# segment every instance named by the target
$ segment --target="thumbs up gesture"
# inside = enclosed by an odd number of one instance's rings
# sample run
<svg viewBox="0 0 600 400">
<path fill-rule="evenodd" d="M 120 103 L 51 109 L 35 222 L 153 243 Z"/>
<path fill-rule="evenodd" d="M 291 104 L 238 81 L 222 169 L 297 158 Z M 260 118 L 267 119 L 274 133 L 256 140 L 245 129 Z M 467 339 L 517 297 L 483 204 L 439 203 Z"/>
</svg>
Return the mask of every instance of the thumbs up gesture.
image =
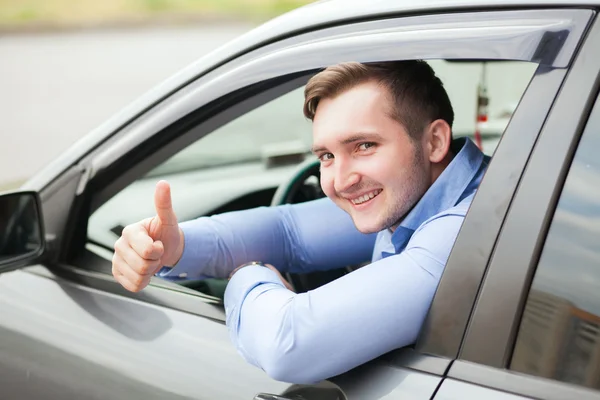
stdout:
<svg viewBox="0 0 600 400">
<path fill-rule="evenodd" d="M 176 264 L 183 252 L 184 237 L 178 225 L 176 216 L 173 209 L 169 184 L 165 181 L 161 181 L 156 185 L 154 200 L 156 212 L 156 216 L 129 225 L 124 228 L 121 236 L 115 243 L 115 251 L 112 262 L 112 273 L 116 280 L 129 291 L 138 292 L 147 286 L 152 276 L 163 266 L 172 266 Z"/>
</svg>

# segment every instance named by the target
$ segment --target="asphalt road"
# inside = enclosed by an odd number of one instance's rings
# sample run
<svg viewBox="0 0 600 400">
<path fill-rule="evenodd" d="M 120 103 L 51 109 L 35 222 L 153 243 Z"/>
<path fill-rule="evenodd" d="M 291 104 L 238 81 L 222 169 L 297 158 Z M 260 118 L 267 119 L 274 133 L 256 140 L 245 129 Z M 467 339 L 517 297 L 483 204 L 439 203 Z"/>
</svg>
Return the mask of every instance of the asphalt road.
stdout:
<svg viewBox="0 0 600 400">
<path fill-rule="evenodd" d="M 91 31 L 79 31 L 36 34 L 0 35 L 0 189 L 8 183 L 25 179 L 37 171 L 97 125 L 158 83 L 216 47 L 251 29 L 250 25 L 214 26 L 205 27 L 170 27 Z"/>
</svg>

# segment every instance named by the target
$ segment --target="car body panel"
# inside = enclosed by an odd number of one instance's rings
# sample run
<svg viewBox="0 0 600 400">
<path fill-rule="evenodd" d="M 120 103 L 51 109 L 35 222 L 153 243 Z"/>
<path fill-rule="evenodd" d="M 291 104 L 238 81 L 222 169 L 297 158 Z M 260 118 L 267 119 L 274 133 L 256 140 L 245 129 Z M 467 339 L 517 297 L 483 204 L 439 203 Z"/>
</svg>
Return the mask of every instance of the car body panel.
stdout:
<svg viewBox="0 0 600 400">
<path fill-rule="evenodd" d="M 538 140 L 520 184 L 518 195 L 514 201 L 496 245 L 496 254 L 491 258 L 489 268 L 479 296 L 478 309 L 474 314 L 467 334 L 468 344 L 461 349 L 462 357 L 467 360 L 501 368 L 505 366 L 510 356 L 524 298 L 529 289 L 532 272 L 537 264 L 537 256 L 544 239 L 575 150 L 591 109 L 595 102 L 600 84 L 600 55 L 597 50 L 600 46 L 600 23 L 596 21 L 589 34 L 569 77 L 570 84 L 565 86 Z M 505 285 L 512 281 L 520 284 Z M 497 307 L 500 299 L 503 307 Z M 489 334 L 490 326 L 495 328 Z"/>
<path fill-rule="evenodd" d="M 452 379 L 445 379 L 435 397 L 436 400 L 477 400 L 481 399 L 492 400 L 517 400 L 532 399 L 529 397 L 525 397 L 500 391 L 498 391 L 468 383 L 459 381 Z"/>
<path fill-rule="evenodd" d="M 502 392 L 510 393 L 527 398 L 550 400 L 576 399 L 581 400 L 600 400 L 600 391 L 539 377 L 521 373 L 507 369 L 501 369 L 461 360 L 456 360 L 448 371 L 448 377 L 443 381 L 457 381 L 467 383 L 478 387 L 487 388 L 491 393 Z"/>
<path fill-rule="evenodd" d="M 25 185 L 40 190 L 50 234 L 61 240 L 49 241 L 55 259 L 46 260 L 40 265 L 0 275 L 0 333 L 7 338 L 0 360 L 0 377 L 6 377 L 3 394 L 21 399 L 25 392 L 29 398 L 171 398 L 175 399 L 252 398 L 256 393 L 298 394 L 310 399 L 321 399 L 484 398 L 513 399 L 486 384 L 458 382 L 473 379 L 452 354 L 429 358 L 417 349 L 401 349 L 366 364 L 319 384 L 299 386 L 275 381 L 242 359 L 231 344 L 223 320 L 223 310 L 216 300 L 167 283 L 151 285 L 140 294 L 128 293 L 110 277 L 110 250 L 92 251 L 81 228 L 92 211 L 165 159 L 227 121 L 277 95 L 299 85 L 311 69 L 369 51 L 365 37 L 350 35 L 351 50 L 346 49 L 341 37 L 332 41 L 322 40 L 317 47 L 328 53 L 320 59 L 318 53 L 306 58 L 300 56 L 315 50 L 307 45 L 258 52 L 253 59 L 253 49 L 265 43 L 275 43 L 296 32 L 332 26 L 354 18 L 363 20 L 381 16 L 447 11 L 451 21 L 455 11 L 494 8 L 511 4 L 521 7 L 564 6 L 565 2 L 545 1 L 472 2 L 458 1 L 401 2 L 377 1 L 372 3 L 331 1 L 318 3 L 273 21 L 188 68 L 116 116 Z M 477 42 L 478 36 L 461 34 L 458 27 L 444 29 L 445 37 L 465 38 L 464 46 L 476 46 L 486 57 L 514 55 L 534 59 L 546 32 L 564 30 L 560 22 L 571 15 L 582 17 L 572 24 L 571 51 L 558 69 L 544 64 L 537 73 L 549 75 L 556 93 L 576 47 L 593 13 L 589 10 L 548 12 L 560 23 L 534 27 L 527 18 L 506 31 L 491 29 L 487 46 Z M 432 47 L 397 49 L 384 54 L 370 53 L 378 59 L 444 56 L 448 46 L 435 45 L 435 36 L 422 35 L 420 44 L 431 43 Z M 495 175 L 502 181 L 517 184 L 545 116 L 537 115 L 517 170 Z M 167 129 L 197 110 L 216 114 L 183 133 Z M 248 186 L 239 192 L 222 190 L 218 201 L 226 201 L 256 187 L 266 188 L 289 171 L 272 169 L 263 186 Z M 511 188 L 500 201 L 491 237 L 499 233 L 515 189 Z M 415 38 L 415 33 L 376 31 L 371 38 L 378 44 L 389 47 L 390 39 Z M 253 86 L 251 94 L 205 111 L 203 105 L 222 100 L 233 91 Z M 130 156 L 154 138 L 162 140 L 156 148 L 144 147 L 145 152 L 154 151 L 155 159 Z M 295 72 L 301 73 L 270 88 L 263 87 L 264 81 Z M 516 132 L 523 120 L 519 107 L 509 125 L 509 132 Z M 428 326 L 432 335 L 447 334 L 445 321 Z M 451 333 L 460 345 L 467 325 L 466 319 Z M 469 22 L 473 32 L 485 35 L 481 27 L 457 13 L 457 21 Z M 474 265 L 483 273 L 492 249 Z M 508 53 L 510 39 L 527 51 Z M 474 222 L 466 218 L 467 229 L 479 228 L 486 218 Z M 501 152 L 497 164 L 510 162 L 510 156 Z M 474 298 L 464 302 L 468 314 L 475 302 Z M 219 203 L 215 200 L 199 206 L 205 210 Z M 241 63 L 219 66 L 237 56 Z M 433 306 L 450 298 L 437 295 Z M 207 188 L 200 185 L 189 201 Z M 554 97 L 544 103 L 544 109 L 551 107 Z M 139 187 L 140 192 L 151 191 L 145 184 Z M 582 6 L 598 5 L 584 0 Z M 494 191 L 483 188 L 483 196 Z"/>
<path fill-rule="evenodd" d="M 416 348 L 422 351 L 445 356 L 453 359 L 457 357 L 462 344 L 466 325 L 470 318 L 490 257 L 521 176 L 547 116 L 564 81 L 566 74 L 564 70 L 540 68 L 536 73 L 521 101 L 522 107 L 518 108 L 502 137 L 501 142 L 493 157 L 467 214 L 448 260 Z M 433 327 L 443 326 L 446 328 L 436 332 Z M 461 287 L 459 296 L 456 288 Z M 436 298 L 445 299 L 437 302 Z"/>
<path fill-rule="evenodd" d="M 286 389 L 289 385 L 271 380 L 259 369 L 251 366 L 239 356 L 231 344 L 224 324 L 178 311 L 103 292 L 61 280 L 56 280 L 23 271 L 16 271 L 0 275 L 0 308 L 2 312 L 2 329 L 10 332 L 14 347 L 5 349 L 2 360 L 2 377 L 18 376 L 18 381 L 10 384 L 14 392 L 3 385 L 2 397 L 23 398 L 21 390 L 40 381 L 39 391 L 32 398 L 60 399 L 59 394 L 77 394 L 76 398 L 213 399 L 250 399 L 260 390 L 278 393 Z M 58 392 L 50 396 L 48 381 Z M 2 343 L 6 345 L 4 332 Z"/>
<path fill-rule="evenodd" d="M 347 400 L 375 399 L 430 398 L 441 381 L 440 377 L 406 368 L 381 360 L 360 367 L 347 374 L 317 385 L 292 385 L 272 380 L 262 371 L 243 360 L 231 344 L 224 323 L 187 313 L 108 293 L 35 271 L 45 267 L 35 266 L 29 268 L 0 275 L 0 307 L 3 311 L 0 332 L 2 343 L 0 366 L 3 398 L 22 399 L 26 393 L 28 399 L 98 398 L 157 399 L 251 399 L 259 392 L 279 394 L 292 392 L 298 395 L 310 393 L 310 399 L 318 398 L 318 392 L 328 393 L 333 386 L 339 388 Z"/>
</svg>

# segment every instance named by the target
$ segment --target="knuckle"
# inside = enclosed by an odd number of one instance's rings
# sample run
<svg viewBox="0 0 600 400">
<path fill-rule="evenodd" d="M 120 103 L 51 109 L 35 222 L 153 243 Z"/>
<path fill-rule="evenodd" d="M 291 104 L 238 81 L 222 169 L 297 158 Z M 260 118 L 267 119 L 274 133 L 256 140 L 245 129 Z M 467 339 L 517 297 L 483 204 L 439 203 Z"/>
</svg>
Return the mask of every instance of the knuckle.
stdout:
<svg viewBox="0 0 600 400">
<path fill-rule="evenodd" d="M 122 238 L 124 236 L 129 236 L 132 232 L 133 228 L 133 224 L 128 224 L 130 225 L 125 226 L 122 231 L 121 234 Z"/>
<path fill-rule="evenodd" d="M 114 249 L 116 254 L 122 257 L 125 254 L 126 250 L 129 246 L 128 247 L 128 242 L 125 238 L 121 237 L 115 242 Z"/>
<path fill-rule="evenodd" d="M 115 278 L 118 283 L 124 288 L 128 290 L 129 290 L 129 284 L 125 278 L 117 276 L 116 278 Z"/>
<path fill-rule="evenodd" d="M 115 252 L 119 252 L 120 249 L 122 245 L 122 236 L 115 241 L 113 248 L 114 247 Z"/>
<path fill-rule="evenodd" d="M 147 245 L 142 248 L 141 253 L 140 255 L 145 259 L 149 259 L 153 254 L 153 250 L 152 245 Z"/>
<path fill-rule="evenodd" d="M 113 253 L 112 264 L 112 268 L 113 274 L 118 273 L 120 269 L 121 259 L 117 253 L 115 253 L 114 255 Z"/>
<path fill-rule="evenodd" d="M 131 292 L 136 292 L 140 290 L 132 283 L 129 280 L 125 279 L 121 279 L 119 282 L 125 289 Z"/>
<path fill-rule="evenodd" d="M 131 262 L 128 264 L 132 273 L 138 275 L 142 273 L 145 267 L 143 262 L 144 261 L 139 258 L 138 258 L 134 261 L 136 262 Z"/>
<path fill-rule="evenodd" d="M 137 292 L 138 290 L 134 285 L 128 282 L 127 281 L 125 285 L 122 286 L 126 287 L 124 288 L 131 292 Z"/>
<path fill-rule="evenodd" d="M 139 259 L 139 261 L 136 265 L 131 267 L 136 271 L 136 273 L 139 275 L 143 277 L 143 276 L 148 274 L 151 268 L 151 264 L 146 261 L 147 260 Z"/>
<path fill-rule="evenodd" d="M 139 289 L 143 287 L 144 279 L 145 278 L 141 275 L 137 275 L 133 281 L 133 283 L 132 281 L 134 287 Z"/>
</svg>

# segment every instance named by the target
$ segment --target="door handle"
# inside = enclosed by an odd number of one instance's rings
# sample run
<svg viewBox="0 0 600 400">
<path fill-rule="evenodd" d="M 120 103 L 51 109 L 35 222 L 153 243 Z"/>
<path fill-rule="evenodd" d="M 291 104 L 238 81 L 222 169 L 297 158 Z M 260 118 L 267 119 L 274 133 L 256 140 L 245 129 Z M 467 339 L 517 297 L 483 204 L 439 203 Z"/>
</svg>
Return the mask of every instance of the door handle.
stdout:
<svg viewBox="0 0 600 400">
<path fill-rule="evenodd" d="M 260 393 L 255 396 L 253 400 L 294 400 L 294 399 L 277 395 L 265 393 Z"/>
</svg>

